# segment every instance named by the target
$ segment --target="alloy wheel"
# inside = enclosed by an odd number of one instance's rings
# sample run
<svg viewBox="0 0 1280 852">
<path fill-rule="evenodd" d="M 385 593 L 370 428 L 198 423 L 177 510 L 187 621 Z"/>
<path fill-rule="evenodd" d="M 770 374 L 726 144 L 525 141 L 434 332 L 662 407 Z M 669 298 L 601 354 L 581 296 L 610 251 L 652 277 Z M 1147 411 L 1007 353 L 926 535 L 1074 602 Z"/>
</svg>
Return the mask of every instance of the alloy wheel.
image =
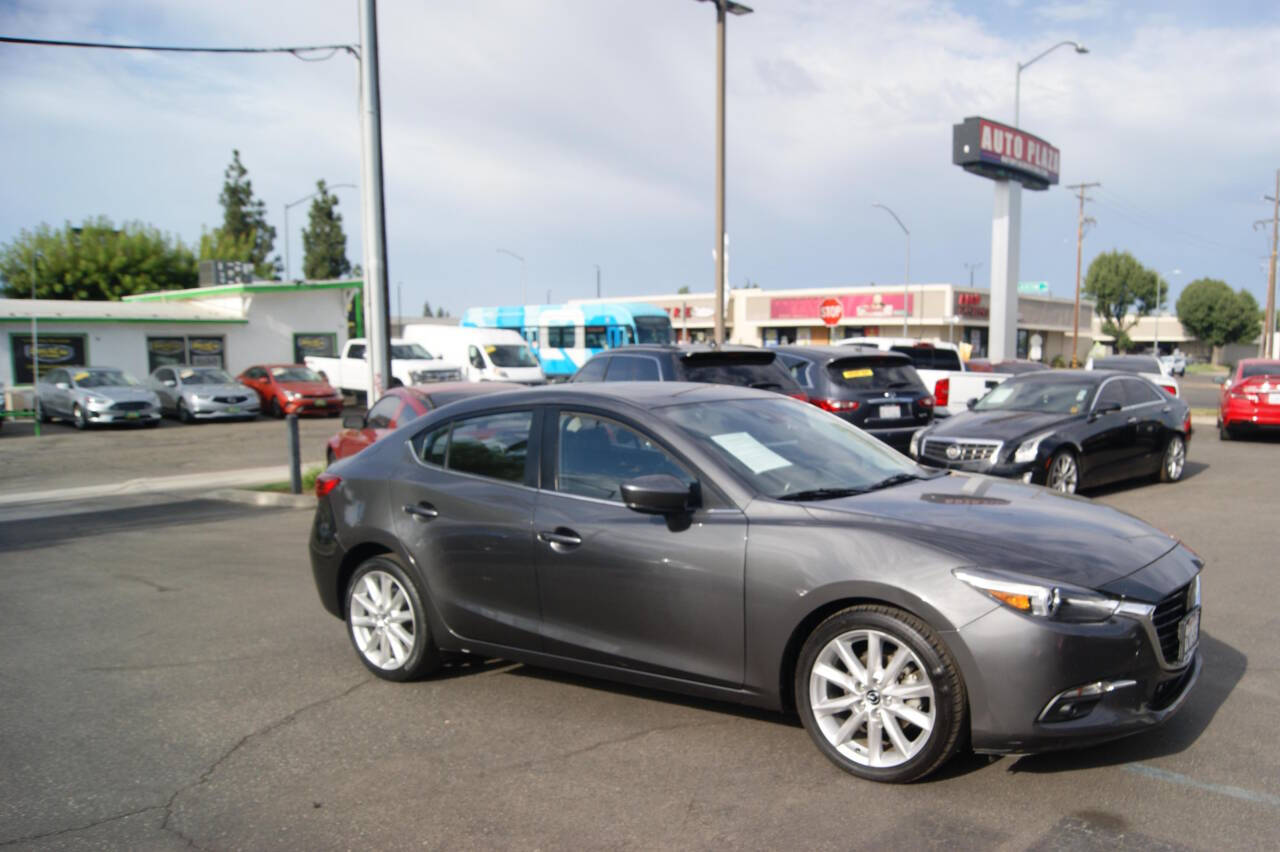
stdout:
<svg viewBox="0 0 1280 852">
<path fill-rule="evenodd" d="M 412 606 L 406 593 L 399 580 L 388 572 L 376 570 L 367 573 L 351 588 L 349 603 L 349 621 L 357 649 L 372 666 L 385 670 L 393 670 L 404 666 L 414 649 L 417 638 L 416 624 Z"/>
<path fill-rule="evenodd" d="M 87 416 L 83 408 L 77 403 L 73 409 L 73 422 L 76 428 L 82 430 L 87 428 L 88 424 Z"/>
<path fill-rule="evenodd" d="M 1167 481 L 1177 481 L 1182 475 L 1185 463 L 1185 444 L 1181 436 L 1175 435 L 1170 441 L 1166 450 L 1164 464 L 1164 471 Z"/>
<path fill-rule="evenodd" d="M 809 703 L 815 723 L 828 742 L 847 759 L 859 765 L 878 769 L 898 767 L 915 757 L 930 741 L 936 718 L 935 690 L 926 668 L 914 651 L 895 636 L 875 629 L 858 629 L 839 635 L 826 644 L 816 657 L 809 673 Z"/>
<path fill-rule="evenodd" d="M 1048 485 L 1051 489 L 1061 493 L 1074 494 L 1078 484 L 1078 468 L 1074 457 L 1069 453 L 1060 453 L 1052 462 L 1048 478 Z"/>
</svg>

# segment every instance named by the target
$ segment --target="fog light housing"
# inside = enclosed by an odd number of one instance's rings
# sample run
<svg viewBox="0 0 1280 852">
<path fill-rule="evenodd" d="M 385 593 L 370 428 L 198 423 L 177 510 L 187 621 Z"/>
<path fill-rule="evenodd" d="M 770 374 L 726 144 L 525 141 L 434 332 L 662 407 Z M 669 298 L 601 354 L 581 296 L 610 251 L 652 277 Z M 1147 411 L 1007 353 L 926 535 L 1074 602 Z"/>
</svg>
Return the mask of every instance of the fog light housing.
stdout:
<svg viewBox="0 0 1280 852">
<path fill-rule="evenodd" d="M 1044 723 L 1064 722 L 1083 718 L 1091 713 L 1104 696 L 1118 689 L 1137 685 L 1135 680 L 1120 680 L 1116 681 L 1099 681 L 1065 690 L 1053 698 L 1044 708 L 1036 721 Z"/>
</svg>

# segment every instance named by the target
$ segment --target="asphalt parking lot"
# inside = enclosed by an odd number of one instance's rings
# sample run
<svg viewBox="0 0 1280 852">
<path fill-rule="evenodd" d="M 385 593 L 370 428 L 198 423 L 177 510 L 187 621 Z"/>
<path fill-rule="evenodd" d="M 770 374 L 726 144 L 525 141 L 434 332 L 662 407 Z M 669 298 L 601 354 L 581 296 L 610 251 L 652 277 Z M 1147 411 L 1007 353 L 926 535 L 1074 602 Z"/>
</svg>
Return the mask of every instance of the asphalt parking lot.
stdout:
<svg viewBox="0 0 1280 852">
<path fill-rule="evenodd" d="M 1204 582 L 1204 674 L 1184 709 L 1166 728 L 1103 747 L 1034 757 L 960 758 L 933 779 L 904 788 L 856 781 L 834 767 L 813 746 L 796 720 L 493 661 L 406 686 L 373 680 L 355 658 L 342 624 L 319 608 L 304 550 L 311 512 L 265 509 L 185 496 L 119 510 L 98 505 L 92 513 L 62 503 L 46 517 L 4 521 L 0 514 L 0 845 L 24 848 L 749 848 L 1172 849 L 1273 848 L 1280 823 L 1280 668 L 1274 662 L 1280 620 L 1275 548 L 1267 543 L 1280 512 L 1280 441 L 1220 443 L 1210 427 L 1198 429 L 1183 482 L 1172 486 L 1139 483 L 1093 495 L 1179 535 L 1209 562 Z M 33 454 L 28 439 L 5 435 L 1 491 L 13 487 L 9 463 L 30 478 L 40 453 L 85 465 L 112 453 L 140 464 L 148 452 L 130 444 L 131 433 L 60 436 Z M 268 452 L 282 425 L 259 423 L 192 427 L 190 434 L 240 457 Z M 162 450 L 155 442 L 146 463 L 167 464 L 187 441 Z M 136 432 L 138 439 L 162 439 L 178 431 Z M 229 430 L 263 430 L 260 442 Z"/>
</svg>

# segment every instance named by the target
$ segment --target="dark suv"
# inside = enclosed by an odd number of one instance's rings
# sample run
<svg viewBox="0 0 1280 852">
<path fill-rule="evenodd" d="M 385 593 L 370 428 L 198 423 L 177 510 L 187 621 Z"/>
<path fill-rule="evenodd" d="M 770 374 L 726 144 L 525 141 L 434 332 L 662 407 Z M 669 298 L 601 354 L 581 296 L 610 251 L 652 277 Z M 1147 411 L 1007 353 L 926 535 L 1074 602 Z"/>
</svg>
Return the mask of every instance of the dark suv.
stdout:
<svg viewBox="0 0 1280 852">
<path fill-rule="evenodd" d="M 804 400 L 806 395 L 783 364 L 779 362 L 774 350 L 745 346 L 726 345 L 717 347 L 703 344 L 681 345 L 642 344 L 621 347 L 600 352 L 585 363 L 571 380 L 575 382 L 622 381 L 682 381 L 733 385 L 778 392 Z"/>
<path fill-rule="evenodd" d="M 932 422 L 934 410 L 934 399 L 916 372 L 908 354 L 849 346 L 784 346 L 775 350 L 813 404 L 859 427 L 893 447 L 905 451 L 914 433 Z"/>
</svg>

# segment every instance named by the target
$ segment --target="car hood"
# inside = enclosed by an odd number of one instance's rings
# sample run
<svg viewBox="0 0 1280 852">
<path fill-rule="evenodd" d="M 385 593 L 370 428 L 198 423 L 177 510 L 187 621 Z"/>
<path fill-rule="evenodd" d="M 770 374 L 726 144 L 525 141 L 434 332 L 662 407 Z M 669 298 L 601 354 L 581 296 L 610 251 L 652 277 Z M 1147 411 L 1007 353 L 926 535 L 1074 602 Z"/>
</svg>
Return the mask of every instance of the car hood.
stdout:
<svg viewBox="0 0 1280 852">
<path fill-rule="evenodd" d="M 336 393 L 332 386 L 328 383 L 322 382 L 292 381 L 294 382 L 277 382 L 282 389 L 309 395 L 332 395 Z"/>
<path fill-rule="evenodd" d="M 185 394 L 198 394 L 203 396 L 214 395 L 238 395 L 247 396 L 256 393 L 251 389 L 241 384 L 220 384 L 214 385 L 207 384 L 203 385 L 184 385 L 182 389 Z"/>
<path fill-rule="evenodd" d="M 814 519 L 829 523 L 862 522 L 872 529 L 884 529 L 886 522 L 895 526 L 892 535 L 911 538 L 925 545 L 950 552 L 972 566 L 1010 570 L 1053 581 L 1097 589 L 1143 568 L 1175 548 L 1177 540 L 1135 517 L 1081 497 L 1062 495 L 1044 488 L 976 474 L 953 473 L 852 497 L 804 504 Z"/>
<path fill-rule="evenodd" d="M 939 422 L 927 432 L 927 437 L 952 438 L 979 438 L 1008 441 L 1055 428 L 1064 423 L 1079 418 L 1067 414 L 1030 411 L 1003 410 L 999 411 L 965 411 Z"/>
<path fill-rule="evenodd" d="M 154 394 L 151 390 L 141 387 L 131 387 L 116 386 L 112 387 L 88 388 L 76 388 L 77 393 L 105 397 L 117 402 L 140 401 L 153 402 L 155 398 Z"/>
</svg>

